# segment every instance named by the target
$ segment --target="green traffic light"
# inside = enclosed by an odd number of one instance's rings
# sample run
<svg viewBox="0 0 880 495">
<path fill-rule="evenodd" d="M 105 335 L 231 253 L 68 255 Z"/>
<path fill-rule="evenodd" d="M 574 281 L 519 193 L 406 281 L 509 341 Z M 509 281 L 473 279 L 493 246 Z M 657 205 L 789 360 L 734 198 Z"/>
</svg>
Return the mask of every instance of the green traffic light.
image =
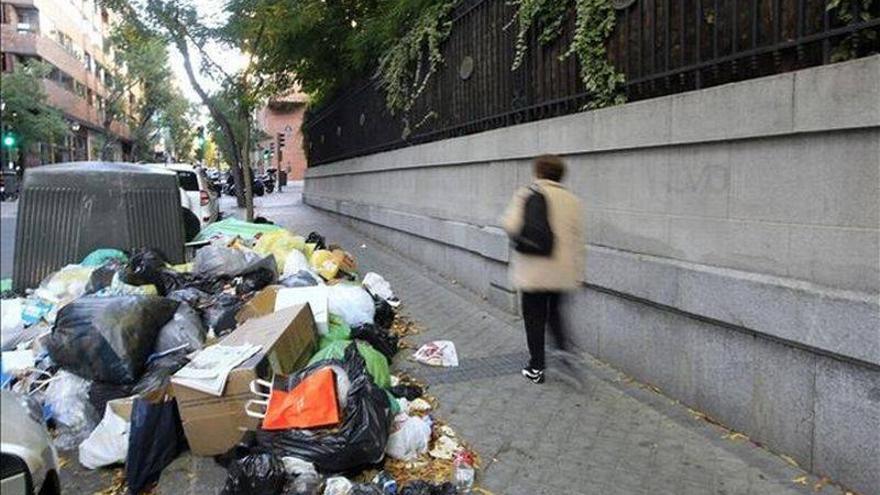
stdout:
<svg viewBox="0 0 880 495">
<path fill-rule="evenodd" d="M 16 141 L 15 137 L 11 135 L 8 135 L 3 138 L 3 145 L 7 147 L 12 147 L 15 145 Z"/>
</svg>

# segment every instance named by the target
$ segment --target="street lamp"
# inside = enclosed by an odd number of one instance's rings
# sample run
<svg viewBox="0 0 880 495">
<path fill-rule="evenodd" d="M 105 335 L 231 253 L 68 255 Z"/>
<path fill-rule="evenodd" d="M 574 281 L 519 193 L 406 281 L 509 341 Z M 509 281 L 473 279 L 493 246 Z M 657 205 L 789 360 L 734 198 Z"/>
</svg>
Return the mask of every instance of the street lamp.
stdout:
<svg viewBox="0 0 880 495">
<path fill-rule="evenodd" d="M 73 122 L 70 127 L 73 132 L 77 132 L 79 131 L 81 127 L 79 123 L 77 122 Z"/>
</svg>

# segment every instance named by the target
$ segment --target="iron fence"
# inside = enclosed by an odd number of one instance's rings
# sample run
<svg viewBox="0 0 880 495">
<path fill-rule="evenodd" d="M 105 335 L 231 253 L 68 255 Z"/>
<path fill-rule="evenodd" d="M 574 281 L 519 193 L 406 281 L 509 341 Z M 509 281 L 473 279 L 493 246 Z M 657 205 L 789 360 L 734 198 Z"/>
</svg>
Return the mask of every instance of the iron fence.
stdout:
<svg viewBox="0 0 880 495">
<path fill-rule="evenodd" d="M 407 115 L 392 115 L 386 107 L 384 94 L 369 80 L 356 83 L 318 111 L 309 113 L 303 128 L 310 167 L 352 157 L 581 111 L 590 102 L 579 76 L 579 66 L 575 57 L 563 57 L 574 32 L 574 6 L 570 7 L 560 36 L 550 43 L 540 44 L 536 28 L 529 32 L 527 52 L 519 69 L 511 70 L 515 54 L 516 25 L 510 24 L 516 10 L 505 0 L 462 0 L 452 13 L 453 30 L 442 48 L 445 64 L 435 73 Z M 606 46 L 610 62 L 625 76 L 624 92 L 629 102 L 829 63 L 840 58 L 852 58 L 880 52 L 880 0 L 872 0 L 866 10 L 861 0 L 844 1 L 845 11 L 825 8 L 830 0 L 638 0 L 617 11 L 617 22 Z"/>
</svg>

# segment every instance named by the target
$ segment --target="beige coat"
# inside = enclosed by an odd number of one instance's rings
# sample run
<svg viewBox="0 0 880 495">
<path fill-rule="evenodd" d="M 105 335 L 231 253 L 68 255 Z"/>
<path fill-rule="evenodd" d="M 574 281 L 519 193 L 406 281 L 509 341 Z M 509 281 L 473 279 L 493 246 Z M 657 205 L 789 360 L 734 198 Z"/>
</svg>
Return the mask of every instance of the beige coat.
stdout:
<svg viewBox="0 0 880 495">
<path fill-rule="evenodd" d="M 548 206 L 549 223 L 554 235 L 554 247 L 551 256 L 537 256 L 518 253 L 511 248 L 510 279 L 514 287 L 522 291 L 530 292 L 539 291 L 564 291 L 576 289 L 584 279 L 585 245 L 583 230 L 582 205 L 579 199 L 558 182 L 538 179 L 535 183 L 545 196 Z M 522 229 L 525 202 L 531 192 L 528 188 L 522 188 L 516 192 L 501 221 L 501 225 L 509 235 L 518 234 Z"/>
</svg>

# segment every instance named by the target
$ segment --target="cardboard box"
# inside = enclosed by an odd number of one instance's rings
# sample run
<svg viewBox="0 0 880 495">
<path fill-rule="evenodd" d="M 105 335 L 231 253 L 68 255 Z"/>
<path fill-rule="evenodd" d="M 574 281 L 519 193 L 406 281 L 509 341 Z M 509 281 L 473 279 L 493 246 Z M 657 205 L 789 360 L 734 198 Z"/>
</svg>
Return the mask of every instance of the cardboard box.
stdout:
<svg viewBox="0 0 880 495">
<path fill-rule="evenodd" d="M 219 397 L 204 393 L 179 384 L 173 384 L 173 391 L 177 401 L 185 433 L 192 452 L 198 455 L 210 456 L 225 453 L 239 442 L 245 431 L 258 429 L 259 421 L 246 415 L 244 407 L 248 400 L 255 398 L 250 391 L 250 382 L 257 378 L 271 380 L 273 373 L 287 375 L 304 367 L 316 350 L 316 329 L 310 308 L 306 305 L 298 305 L 277 312 L 273 312 L 260 316 L 254 315 L 218 343 L 227 345 L 256 344 L 263 346 L 258 353 L 231 371 L 228 377 L 223 395 Z"/>
</svg>

